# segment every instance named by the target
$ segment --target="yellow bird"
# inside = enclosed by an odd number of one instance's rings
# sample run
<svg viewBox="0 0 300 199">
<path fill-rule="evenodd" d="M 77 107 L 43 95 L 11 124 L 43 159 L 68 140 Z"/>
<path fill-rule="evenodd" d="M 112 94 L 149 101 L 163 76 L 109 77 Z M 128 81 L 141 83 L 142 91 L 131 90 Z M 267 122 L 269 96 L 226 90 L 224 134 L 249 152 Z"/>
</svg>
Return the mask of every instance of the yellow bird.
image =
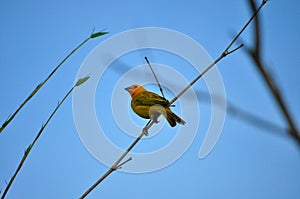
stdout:
<svg viewBox="0 0 300 199">
<path fill-rule="evenodd" d="M 176 126 L 176 122 L 177 123 L 184 125 L 185 121 L 183 120 L 178 116 L 174 113 L 173 113 L 169 107 L 169 101 L 155 93 L 151 92 L 148 91 L 141 86 L 137 84 L 134 84 L 129 87 L 125 88 L 126 91 L 128 91 L 132 98 L 131 105 L 132 108 L 135 113 L 141 117 L 147 119 L 153 119 L 155 123 L 159 121 L 157 121 L 157 117 L 160 113 L 161 114 L 166 118 L 168 122 L 172 127 Z"/>
</svg>

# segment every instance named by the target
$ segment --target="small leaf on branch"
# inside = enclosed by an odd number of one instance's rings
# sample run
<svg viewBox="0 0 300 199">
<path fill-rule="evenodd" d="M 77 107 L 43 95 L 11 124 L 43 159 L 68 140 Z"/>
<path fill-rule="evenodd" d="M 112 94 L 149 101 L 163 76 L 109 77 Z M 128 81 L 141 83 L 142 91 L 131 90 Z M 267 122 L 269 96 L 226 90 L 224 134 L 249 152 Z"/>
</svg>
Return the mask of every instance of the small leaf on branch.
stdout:
<svg viewBox="0 0 300 199">
<path fill-rule="evenodd" d="M 104 35 L 109 33 L 110 32 L 105 32 L 99 31 L 101 32 L 93 33 L 92 33 L 90 37 L 92 38 L 96 38 Z"/>
<path fill-rule="evenodd" d="M 82 78 L 81 78 L 77 81 L 75 85 L 76 87 L 79 86 L 87 81 L 90 77 L 91 76 L 87 76 Z"/>
</svg>

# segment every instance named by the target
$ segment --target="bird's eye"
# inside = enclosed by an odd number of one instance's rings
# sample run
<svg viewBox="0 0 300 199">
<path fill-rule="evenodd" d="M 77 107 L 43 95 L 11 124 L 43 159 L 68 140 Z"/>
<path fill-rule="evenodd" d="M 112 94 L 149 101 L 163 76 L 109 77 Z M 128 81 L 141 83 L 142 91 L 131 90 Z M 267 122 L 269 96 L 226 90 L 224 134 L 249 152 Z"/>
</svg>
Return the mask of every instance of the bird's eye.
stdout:
<svg viewBox="0 0 300 199">
<path fill-rule="evenodd" d="M 136 89 L 138 86 L 136 85 L 132 88 Z"/>
</svg>

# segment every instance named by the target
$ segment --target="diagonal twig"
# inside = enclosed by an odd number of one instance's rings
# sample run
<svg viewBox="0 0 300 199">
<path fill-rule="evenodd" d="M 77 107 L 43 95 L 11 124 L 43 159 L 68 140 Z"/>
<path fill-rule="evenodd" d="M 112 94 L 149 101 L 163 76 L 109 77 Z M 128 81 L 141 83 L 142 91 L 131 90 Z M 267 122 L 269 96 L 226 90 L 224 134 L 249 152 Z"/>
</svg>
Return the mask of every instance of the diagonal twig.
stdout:
<svg viewBox="0 0 300 199">
<path fill-rule="evenodd" d="M 93 33 L 92 31 L 91 35 L 87 38 L 69 53 L 54 69 L 41 83 L 36 86 L 36 87 L 29 95 L 20 105 L 15 111 L 15 112 L 11 114 L 8 118 L 2 125 L 0 128 L 0 133 L 4 130 L 7 125 L 12 121 L 17 114 L 30 99 L 38 92 L 41 88 L 54 74 L 63 64 L 66 60 L 82 46 L 86 43 L 91 39 L 96 38 L 103 35 L 107 34 L 109 32 L 105 32 L 99 31 L 101 32 Z"/>
<path fill-rule="evenodd" d="M 23 156 L 15 172 L 11 178 L 4 191 L 2 197 L 1 195 L 1 199 L 4 199 L 12 184 L 19 171 L 20 171 L 31 150 L 43 132 L 47 125 L 60 107 L 75 88 L 79 86 L 85 82 L 89 79 L 89 76 L 86 76 L 86 77 L 79 79 L 76 83 L 67 93 L 62 100 L 62 101 L 59 102 L 56 107 L 51 114 L 47 120 L 45 124 L 43 124 L 38 133 L 33 141 L 27 148 L 25 151 Z"/>
<path fill-rule="evenodd" d="M 221 60 L 228 55 L 231 54 L 241 47 L 240 45 L 236 48 L 230 51 L 229 50 L 238 38 L 250 23 L 255 17 L 259 11 L 265 4 L 268 0 L 263 0 L 261 4 L 254 14 L 252 16 L 242 28 L 227 47 L 215 61 L 211 64 L 200 74 L 187 86 L 176 96 L 169 102 L 169 107 L 173 103 L 180 97 L 196 82 L 207 72 Z M 85 193 L 80 196 L 80 199 L 84 198 L 94 189 L 108 176 L 114 171 L 118 168 L 118 166 L 120 163 L 131 150 L 141 139 L 147 132 L 154 123 L 152 119 L 148 121 L 148 122 L 143 129 L 142 133 L 141 133 L 121 156 L 108 171 L 99 178 Z"/>
<path fill-rule="evenodd" d="M 153 124 L 154 123 L 153 120 L 148 120 L 150 121 L 146 124 L 141 133 L 134 141 L 126 150 L 114 164 L 114 165 L 110 167 L 110 169 L 97 180 L 90 188 L 79 197 L 79 199 L 83 199 L 84 198 L 95 188 L 108 176 L 114 171 L 119 168 L 119 167 L 123 165 L 123 163 L 119 164 L 132 149 L 141 139 L 146 133 L 147 135 L 148 130 Z"/>
<path fill-rule="evenodd" d="M 287 132 L 287 129 L 286 129 L 275 123 L 265 118 L 235 105 L 230 101 L 229 101 L 227 97 L 226 104 L 226 113 L 245 123 L 247 123 L 253 126 L 258 127 L 259 127 L 277 135 L 286 135 L 281 133 Z M 201 97 L 201 101 L 208 102 L 208 103 L 212 102 L 210 100 L 211 94 L 205 93 L 206 92 L 202 91 L 198 93 Z M 217 102 L 221 101 L 225 100 L 221 97 L 217 95 L 212 94 L 213 95 L 216 100 L 217 98 L 216 104 L 218 107 L 219 103 Z"/>
<path fill-rule="evenodd" d="M 184 89 L 172 100 L 171 99 L 170 104 L 174 103 L 178 98 L 182 95 L 197 81 L 207 72 L 214 66 L 222 59 L 228 55 L 234 52 L 238 49 L 241 48 L 242 45 L 230 51 L 229 50 L 239 37 L 250 23 L 256 16 L 260 10 L 265 4 L 267 1 L 268 0 L 263 0 L 259 7 L 256 9 L 252 16 L 243 27 L 240 31 L 234 38 L 231 42 L 227 47 L 215 61 L 210 65 L 200 74 Z"/>
<path fill-rule="evenodd" d="M 147 57 L 145 57 L 145 59 L 149 67 L 150 68 L 153 75 L 157 83 L 163 98 L 165 98 L 163 91 L 163 90 L 157 77 L 149 61 Z"/>
</svg>

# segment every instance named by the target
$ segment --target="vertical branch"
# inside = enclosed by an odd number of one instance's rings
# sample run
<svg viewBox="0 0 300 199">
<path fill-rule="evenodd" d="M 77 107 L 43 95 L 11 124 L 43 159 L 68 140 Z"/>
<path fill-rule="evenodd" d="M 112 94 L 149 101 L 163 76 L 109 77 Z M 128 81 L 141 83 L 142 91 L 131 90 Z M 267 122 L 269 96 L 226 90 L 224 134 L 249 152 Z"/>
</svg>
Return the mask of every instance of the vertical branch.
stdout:
<svg viewBox="0 0 300 199">
<path fill-rule="evenodd" d="M 261 58 L 261 44 L 260 23 L 259 18 L 256 18 L 254 25 L 255 29 L 254 28 L 255 34 L 255 46 L 251 49 L 247 49 L 249 55 L 252 59 L 258 71 L 261 75 L 264 81 L 271 93 L 278 106 L 279 109 L 283 115 L 289 127 L 289 131 L 288 132 L 289 134 L 297 143 L 300 147 L 300 135 L 293 118 L 288 110 L 287 106 L 279 88 L 274 80 L 270 75 L 265 68 L 266 68 Z M 257 9 L 253 0 L 249 0 L 250 6 L 253 12 Z"/>
<path fill-rule="evenodd" d="M 4 122 L 0 128 L 0 133 L 4 130 L 7 125 L 12 121 L 17 114 L 30 99 L 38 92 L 41 88 L 54 74 L 63 64 L 66 60 L 68 60 L 70 56 L 76 52 L 77 50 L 91 39 L 107 34 L 109 32 L 96 32 L 98 33 L 93 33 L 81 43 L 66 56 L 54 69 L 41 83 L 36 86 L 36 87 L 29 95 L 21 104 L 15 111 L 14 113 L 10 115 L 6 121 Z"/>
<path fill-rule="evenodd" d="M 58 104 L 47 120 L 45 124 L 43 124 L 38 133 L 33 141 L 27 148 L 16 170 L 6 187 L 1 198 L 2 199 L 4 199 L 12 184 L 19 171 L 20 171 L 31 150 L 41 135 L 45 128 L 48 124 L 57 111 L 67 98 L 72 92 L 75 88 L 75 87 L 79 86 L 89 79 L 89 76 L 88 76 L 78 80 L 76 84 L 72 87 L 64 97 L 61 102 L 58 103 Z"/>
</svg>

